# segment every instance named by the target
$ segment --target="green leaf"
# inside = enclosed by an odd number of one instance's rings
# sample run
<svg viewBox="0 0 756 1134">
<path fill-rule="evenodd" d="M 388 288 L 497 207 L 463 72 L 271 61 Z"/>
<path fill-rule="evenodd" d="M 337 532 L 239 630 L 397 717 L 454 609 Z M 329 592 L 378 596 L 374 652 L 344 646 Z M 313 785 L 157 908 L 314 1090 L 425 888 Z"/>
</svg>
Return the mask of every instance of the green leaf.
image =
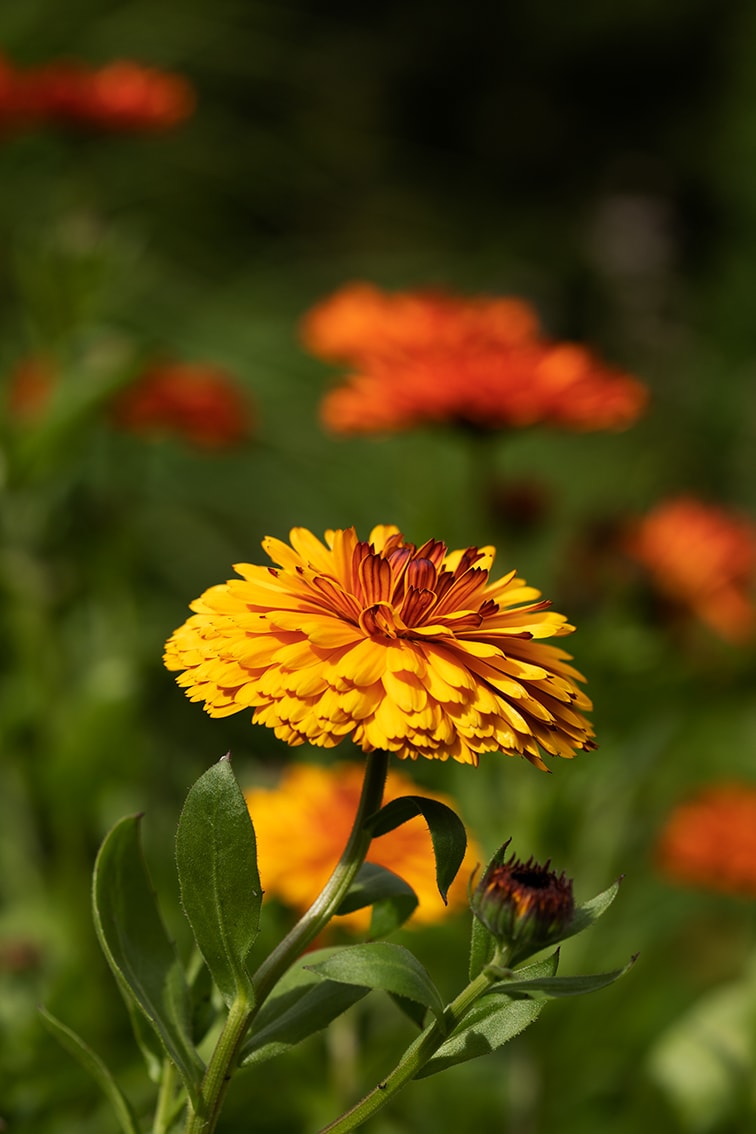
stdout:
<svg viewBox="0 0 756 1134">
<path fill-rule="evenodd" d="M 413 889 L 398 875 L 382 866 L 367 862 L 361 866 L 353 883 L 336 911 L 336 915 L 344 915 L 373 904 L 380 900 L 398 895 L 411 897 L 417 906 L 417 897 Z"/>
<path fill-rule="evenodd" d="M 217 1013 L 213 1000 L 213 984 L 211 975 L 206 965 L 201 961 L 192 975 L 190 967 L 190 987 L 192 1008 L 191 1023 L 191 1030 L 195 1044 L 199 1044 L 206 1035 L 216 1018 Z"/>
<path fill-rule="evenodd" d="M 411 886 L 396 874 L 384 867 L 370 863 L 364 863 L 350 889 L 336 912 L 337 915 L 344 915 L 366 906 L 374 906 L 369 934 L 372 939 L 386 936 L 404 923 L 416 909 L 418 902 L 417 896 Z"/>
<path fill-rule="evenodd" d="M 127 1006 L 134 1035 L 145 1062 L 149 1078 L 154 1083 L 158 1084 L 162 1077 L 165 1059 L 165 1050 L 155 1031 L 149 1024 L 144 1015 L 132 1000 L 128 997 Z"/>
<path fill-rule="evenodd" d="M 469 963 L 469 978 L 472 982 L 493 958 L 496 947 L 496 942 L 494 937 L 477 917 L 473 917 L 472 924 Z"/>
<path fill-rule="evenodd" d="M 546 999 L 577 995 L 596 991 L 608 986 L 628 972 L 634 964 L 637 957 L 633 957 L 623 968 L 606 973 L 564 977 L 548 976 L 527 979 L 507 980 L 493 985 L 491 990 L 508 996 L 525 995 L 533 995 L 542 996 Z"/>
<path fill-rule="evenodd" d="M 286 1051 L 303 1040 L 328 1026 L 334 1019 L 366 995 L 369 988 L 323 979 L 303 966 L 332 955 L 339 950 L 333 948 L 315 951 L 304 956 L 285 974 L 263 1006 L 254 1022 L 252 1032 L 242 1047 L 240 1058 L 242 1065 L 262 1062 Z"/>
<path fill-rule="evenodd" d="M 576 907 L 569 923 L 561 934 L 559 940 L 562 941 L 581 932 L 593 924 L 611 905 L 618 893 L 622 878 L 620 877 L 608 888 L 583 905 Z"/>
<path fill-rule="evenodd" d="M 453 1066 L 492 1052 L 519 1034 L 536 1019 L 542 1010 L 545 1002 L 530 999 L 516 1000 L 506 1000 L 494 993 L 486 993 L 477 1000 L 461 1022 L 438 1049 L 431 1059 L 422 1067 L 415 1077 L 423 1078 Z"/>
<path fill-rule="evenodd" d="M 51 1033 L 60 1043 L 84 1068 L 98 1084 L 110 1102 L 123 1134 L 140 1134 L 140 1126 L 136 1114 L 107 1067 L 97 1054 L 72 1030 L 43 1008 L 38 1009 L 42 1020 Z"/>
<path fill-rule="evenodd" d="M 180 818 L 176 842 L 176 854 L 183 906 L 201 953 L 214 980 L 228 1005 L 242 994 L 250 1003 L 254 1002 L 253 984 L 246 968 L 246 959 L 258 934 L 262 893 L 257 866 L 255 834 L 244 798 L 232 771 L 229 758 L 224 757 L 204 774 L 191 788 Z"/>
<path fill-rule="evenodd" d="M 418 1003 L 410 999 L 393 994 L 389 994 L 394 1002 L 402 1013 L 408 1017 L 421 1031 L 425 1025 L 427 1010 L 424 1005 Z"/>
<path fill-rule="evenodd" d="M 453 810 L 441 802 L 420 796 L 411 795 L 398 798 L 390 801 L 367 822 L 375 839 L 402 825 L 417 815 L 421 815 L 428 825 L 436 862 L 436 878 L 439 891 L 445 903 L 449 887 L 456 876 L 463 860 L 467 844 L 465 826 Z"/>
<path fill-rule="evenodd" d="M 382 990 L 398 996 L 413 1000 L 429 1008 L 441 1022 L 444 1018 L 444 1006 L 439 993 L 426 970 L 413 954 L 403 947 L 382 941 L 345 947 L 328 958 L 315 964 L 309 963 L 307 968 L 320 975 L 336 981 Z"/>
<path fill-rule="evenodd" d="M 191 1040 L 189 988 L 174 947 L 163 925 L 143 858 L 139 833 L 139 817 L 127 817 L 119 822 L 105 839 L 96 860 L 93 883 L 93 913 L 96 930 L 102 949 L 128 1004 L 135 1004 L 148 1020 L 169 1056 L 177 1066 L 192 1101 L 196 1103 L 204 1066 Z M 146 1039 L 143 1029 L 136 1034 L 150 1066 L 154 1045 Z"/>
</svg>

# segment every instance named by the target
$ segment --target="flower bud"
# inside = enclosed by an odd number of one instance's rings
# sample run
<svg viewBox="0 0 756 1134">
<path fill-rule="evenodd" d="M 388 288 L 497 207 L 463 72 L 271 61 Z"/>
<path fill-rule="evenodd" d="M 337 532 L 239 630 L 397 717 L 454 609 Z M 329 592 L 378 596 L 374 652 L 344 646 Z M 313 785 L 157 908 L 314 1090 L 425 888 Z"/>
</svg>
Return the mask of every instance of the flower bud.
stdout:
<svg viewBox="0 0 756 1134">
<path fill-rule="evenodd" d="M 512 965 L 562 938 L 573 917 L 575 907 L 571 880 L 549 869 L 550 861 L 542 866 L 530 858 L 524 863 L 513 854 L 506 861 L 505 856 L 510 840 L 508 840 L 495 855 L 471 897 L 471 906 L 474 914 L 506 951 L 506 963 Z"/>
</svg>

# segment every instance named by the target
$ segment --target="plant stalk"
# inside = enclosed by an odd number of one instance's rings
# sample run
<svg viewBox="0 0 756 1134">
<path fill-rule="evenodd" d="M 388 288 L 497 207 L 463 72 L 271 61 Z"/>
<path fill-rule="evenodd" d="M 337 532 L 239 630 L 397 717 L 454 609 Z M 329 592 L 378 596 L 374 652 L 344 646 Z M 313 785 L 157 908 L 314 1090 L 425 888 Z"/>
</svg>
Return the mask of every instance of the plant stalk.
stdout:
<svg viewBox="0 0 756 1134">
<path fill-rule="evenodd" d="M 184 1134 L 213 1134 L 243 1040 L 255 1015 L 280 978 L 327 924 L 345 896 L 364 861 L 372 840 L 372 833 L 366 828 L 366 820 L 381 807 L 388 767 L 389 753 L 376 751 L 367 755 L 365 775 L 360 800 L 348 841 L 340 859 L 324 888 L 308 910 L 259 967 L 252 979 L 255 993 L 254 1004 L 244 995 L 238 996 L 229 1009 L 229 1014 L 208 1065 L 202 1084 L 199 1107 L 188 1119 Z"/>
<path fill-rule="evenodd" d="M 411 1081 L 436 1052 L 450 1033 L 462 1020 L 472 1005 L 490 986 L 497 978 L 491 967 L 486 967 L 444 1010 L 443 1023 L 436 1019 L 420 1034 L 406 1051 L 392 1072 L 356 1104 L 332 1123 L 320 1130 L 319 1134 L 349 1134 L 384 1107 L 402 1087 Z"/>
</svg>

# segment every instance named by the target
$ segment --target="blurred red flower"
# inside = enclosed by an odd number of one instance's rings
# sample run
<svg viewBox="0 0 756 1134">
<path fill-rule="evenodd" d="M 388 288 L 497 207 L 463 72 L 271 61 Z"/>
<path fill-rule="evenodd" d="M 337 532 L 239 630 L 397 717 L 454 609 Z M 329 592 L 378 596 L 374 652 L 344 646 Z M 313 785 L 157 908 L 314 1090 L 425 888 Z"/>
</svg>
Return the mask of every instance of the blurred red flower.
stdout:
<svg viewBox="0 0 756 1134">
<path fill-rule="evenodd" d="M 226 372 L 219 367 L 203 364 L 165 363 L 153 365 L 133 384 L 118 395 L 112 406 L 112 419 L 117 426 L 140 434 L 173 433 L 197 446 L 210 449 L 224 448 L 241 443 L 249 436 L 253 423 L 249 404 L 242 390 Z"/>
<path fill-rule="evenodd" d="M 694 615 L 725 640 L 735 643 L 744 642 L 753 637 L 756 627 L 756 609 L 752 592 L 756 578 L 756 524 L 724 509 L 687 496 L 662 502 L 631 528 L 624 541 L 626 552 L 648 571 L 652 584 L 669 601 L 680 609 Z"/>
<path fill-rule="evenodd" d="M 701 791 L 698 796 L 677 806 L 668 817 L 658 842 L 657 857 L 659 868 L 671 881 L 720 892 L 756 898 L 756 785 L 733 783 L 710 786 Z"/>
<path fill-rule="evenodd" d="M 585 348 L 574 344 L 550 342 L 540 335 L 536 314 L 526 302 L 510 298 L 463 298 L 434 292 L 385 293 L 367 283 L 349 284 L 313 308 L 303 319 L 302 334 L 306 348 L 320 358 L 350 363 L 357 371 L 325 396 L 320 410 L 325 427 L 337 433 L 390 432 L 428 423 L 450 422 L 487 430 L 545 424 L 576 430 L 621 429 L 631 425 L 645 409 L 648 398 L 646 387 L 633 378 L 609 368 Z"/>
<path fill-rule="evenodd" d="M 21 70 L 0 58 L 0 126 L 29 127 L 47 123 L 59 123 L 85 126 L 107 131 L 167 130 L 191 115 L 196 101 L 193 88 L 183 76 L 126 60 L 116 61 L 95 69 L 75 62 L 55 62 L 36 68 Z"/>
</svg>

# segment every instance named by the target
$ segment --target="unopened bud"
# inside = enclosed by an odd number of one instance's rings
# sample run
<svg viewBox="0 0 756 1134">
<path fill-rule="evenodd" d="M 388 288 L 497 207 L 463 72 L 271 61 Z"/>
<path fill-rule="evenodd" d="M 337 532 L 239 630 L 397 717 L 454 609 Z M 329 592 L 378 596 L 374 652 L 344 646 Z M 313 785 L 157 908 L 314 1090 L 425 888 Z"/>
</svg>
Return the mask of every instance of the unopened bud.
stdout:
<svg viewBox="0 0 756 1134">
<path fill-rule="evenodd" d="M 574 901 L 571 880 L 549 869 L 550 861 L 541 867 L 532 857 L 524 863 L 513 854 L 505 860 L 509 839 L 495 855 L 471 897 L 472 911 L 501 946 L 505 946 L 507 963 L 512 965 L 562 938 L 574 914 Z"/>
</svg>

